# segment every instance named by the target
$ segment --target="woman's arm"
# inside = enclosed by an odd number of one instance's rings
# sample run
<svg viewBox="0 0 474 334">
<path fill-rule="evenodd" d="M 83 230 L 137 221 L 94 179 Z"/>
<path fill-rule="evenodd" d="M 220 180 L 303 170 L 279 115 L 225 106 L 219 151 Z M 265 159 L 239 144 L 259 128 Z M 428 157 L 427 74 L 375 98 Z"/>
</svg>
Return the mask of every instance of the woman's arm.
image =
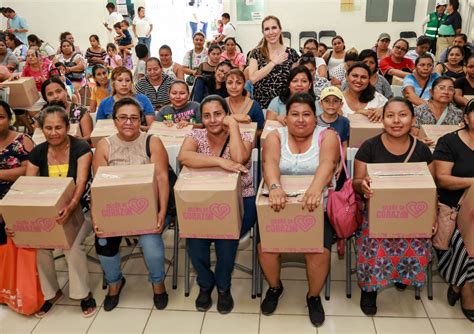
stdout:
<svg viewBox="0 0 474 334">
<path fill-rule="evenodd" d="M 250 59 L 249 64 L 249 71 L 248 69 L 249 79 L 253 85 L 254 84 L 267 76 L 277 64 L 276 62 L 272 61 L 268 62 L 266 65 L 259 69 L 258 68 L 258 63 L 256 59 Z M 287 58 L 288 56 L 285 51 L 286 57 Z"/>
<path fill-rule="evenodd" d="M 452 175 L 452 170 L 455 164 L 452 162 L 438 160 L 434 160 L 435 180 L 438 187 L 444 189 L 453 191 L 458 190 L 465 189 L 471 186 L 474 181 L 474 177 L 457 177 Z"/>
<path fill-rule="evenodd" d="M 408 72 L 404 72 L 404 71 L 392 68 L 391 68 L 386 72 L 390 75 L 395 76 L 402 78 L 404 78 L 411 73 Z"/>
<path fill-rule="evenodd" d="M 97 101 L 95 99 L 91 99 L 89 107 L 90 113 L 95 113 L 97 110 Z"/>
<path fill-rule="evenodd" d="M 226 116 L 223 122 L 229 129 L 229 138 L 230 136 L 229 144 L 229 148 L 230 152 L 231 160 L 238 163 L 242 165 L 246 164 L 250 158 L 252 144 L 249 142 L 244 142 L 241 137 L 238 122 L 234 118 L 230 116 Z"/>
<path fill-rule="evenodd" d="M 91 133 L 93 129 L 93 122 L 89 112 L 85 112 L 80 121 L 81 134 L 83 135 L 79 138 L 81 138 L 89 142 L 90 142 L 90 139 Z"/>
<path fill-rule="evenodd" d="M 366 169 L 366 163 L 356 159 L 354 163 L 354 168 L 353 187 L 355 191 L 359 193 L 364 195 L 364 197 L 368 198 L 372 195 L 372 191 L 370 188 L 370 183 L 371 181 L 367 174 Z"/>
<path fill-rule="evenodd" d="M 21 163 L 21 166 L 15 168 L 7 169 L 0 169 L 0 180 L 10 182 L 14 182 L 21 176 L 27 175 L 26 174 L 26 172 L 28 161 L 26 160 Z M 34 146 L 33 142 L 28 138 L 30 137 L 24 137 L 23 141 L 23 145 L 25 149 L 27 152 L 31 152 Z"/>
<path fill-rule="evenodd" d="M 457 105 L 463 108 L 466 106 L 469 101 L 463 96 L 463 92 L 462 89 L 456 88 L 455 91 L 454 100 Z"/>
<path fill-rule="evenodd" d="M 39 167 L 35 165 L 29 161 L 28 161 L 26 166 L 26 170 L 25 175 L 28 176 L 38 176 L 39 174 Z"/>
<path fill-rule="evenodd" d="M 176 78 L 179 80 L 184 80 L 184 71 L 182 66 L 178 64 L 176 64 L 176 72 L 175 70 Z"/>
<path fill-rule="evenodd" d="M 161 233 L 164 227 L 168 204 L 170 187 L 169 183 L 168 172 L 169 165 L 167 152 L 163 144 L 159 138 L 153 135 L 150 141 L 150 150 L 151 152 L 150 161 L 155 164 L 155 176 L 157 181 L 158 195 L 159 205 L 157 221 L 157 225 L 158 233 Z"/>
<path fill-rule="evenodd" d="M 435 66 L 434 72 L 437 73 L 442 76 L 444 71 L 444 69 L 443 64 L 439 63 L 439 64 Z"/>
<path fill-rule="evenodd" d="M 328 73 L 327 66 L 328 65 L 322 64 L 324 65 L 320 65 L 317 69 L 317 73 L 319 77 L 322 77 L 327 78 Z"/>
<path fill-rule="evenodd" d="M 414 106 L 418 106 L 427 103 L 428 102 L 417 95 L 413 86 L 407 86 L 403 91 L 403 93 L 404 97 L 410 101 Z"/>
<path fill-rule="evenodd" d="M 98 168 L 102 166 L 108 166 L 108 152 L 109 146 L 107 140 L 103 139 L 101 139 L 97 144 L 92 163 L 93 174 L 96 175 L 97 173 Z"/>
</svg>

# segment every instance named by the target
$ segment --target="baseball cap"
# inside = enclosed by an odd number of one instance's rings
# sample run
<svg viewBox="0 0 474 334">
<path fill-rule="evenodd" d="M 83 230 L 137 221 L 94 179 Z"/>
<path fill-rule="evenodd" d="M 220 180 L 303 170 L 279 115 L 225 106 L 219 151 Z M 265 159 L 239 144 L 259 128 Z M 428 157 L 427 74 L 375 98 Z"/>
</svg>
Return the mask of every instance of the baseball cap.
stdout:
<svg viewBox="0 0 474 334">
<path fill-rule="evenodd" d="M 436 7 L 443 6 L 447 6 L 448 4 L 447 0 L 440 0 L 436 2 Z"/>
<path fill-rule="evenodd" d="M 387 33 L 381 33 L 378 38 L 378 40 L 381 40 L 386 39 L 391 40 L 391 38 L 389 34 Z"/>
<path fill-rule="evenodd" d="M 322 100 L 327 97 L 330 96 L 334 96 L 342 100 L 343 100 L 343 95 L 341 91 L 338 87 L 332 86 L 328 87 L 327 87 L 322 90 L 320 96 L 320 100 Z"/>
</svg>

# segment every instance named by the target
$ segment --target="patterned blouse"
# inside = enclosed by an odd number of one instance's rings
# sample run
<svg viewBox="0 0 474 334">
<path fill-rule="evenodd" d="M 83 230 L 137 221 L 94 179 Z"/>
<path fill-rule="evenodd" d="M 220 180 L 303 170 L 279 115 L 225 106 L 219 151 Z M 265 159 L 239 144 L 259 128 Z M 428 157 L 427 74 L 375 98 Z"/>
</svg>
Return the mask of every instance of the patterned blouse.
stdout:
<svg viewBox="0 0 474 334">
<path fill-rule="evenodd" d="M 24 144 L 25 137 L 31 139 L 28 135 L 24 134 L 18 134 L 18 136 L 6 147 L 0 152 L 0 169 L 11 169 L 16 168 L 21 166 L 22 162 L 28 160 L 28 156 L 29 152 L 25 149 Z M 4 196 L 9 190 L 13 182 L 5 181 L 0 181 L 0 198 L 3 198 Z"/>
<path fill-rule="evenodd" d="M 435 117 L 428 104 L 423 104 L 415 108 L 416 126 L 414 127 L 419 128 L 423 125 L 427 124 L 432 125 L 436 125 L 437 121 Z M 455 106 L 454 104 L 450 103 L 448 106 L 448 111 L 446 116 L 444 120 L 440 125 L 459 125 L 463 120 L 463 111 Z"/>
<path fill-rule="evenodd" d="M 286 48 L 286 52 L 288 53 L 288 59 L 281 64 L 274 66 L 274 67 L 269 74 L 254 84 L 254 99 L 261 105 L 262 109 L 266 109 L 273 98 L 282 94 L 286 86 L 292 66 L 295 63 L 299 60 L 298 52 L 291 48 Z M 257 48 L 252 50 L 249 56 L 249 59 L 256 59 L 258 64 L 258 69 L 264 68 L 270 61 L 263 56 L 261 49 Z"/>
<path fill-rule="evenodd" d="M 88 109 L 85 106 L 72 103 L 70 109 L 69 117 L 72 124 L 80 123 L 81 120 L 84 115 L 84 114 L 88 113 Z"/>
<path fill-rule="evenodd" d="M 207 156 L 212 156 L 212 154 L 208 140 L 207 133 L 207 129 L 194 129 L 191 133 L 187 134 L 187 137 L 191 137 L 197 142 L 198 146 L 197 154 L 198 152 Z M 242 186 L 242 194 L 244 198 L 247 197 L 255 196 L 255 193 L 253 185 L 253 181 L 251 173 L 242 174 L 241 180 Z M 223 153 L 222 158 L 226 159 L 231 160 L 229 144 L 227 146 Z M 241 133 L 241 137 L 244 142 L 248 142 L 252 143 L 251 136 L 247 133 Z M 245 167 L 250 171 L 251 169 L 251 161 L 250 158 Z"/>
</svg>

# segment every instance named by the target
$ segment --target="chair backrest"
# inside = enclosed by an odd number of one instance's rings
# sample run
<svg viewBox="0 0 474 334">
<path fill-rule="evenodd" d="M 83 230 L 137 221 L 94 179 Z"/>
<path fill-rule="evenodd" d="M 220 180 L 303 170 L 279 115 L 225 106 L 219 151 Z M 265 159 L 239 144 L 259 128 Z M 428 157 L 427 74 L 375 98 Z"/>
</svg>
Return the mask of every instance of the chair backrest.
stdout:
<svg viewBox="0 0 474 334">
<path fill-rule="evenodd" d="M 289 47 L 291 47 L 291 33 L 287 31 L 283 31 L 282 33 L 283 39 L 288 39 L 289 41 Z"/>
<path fill-rule="evenodd" d="M 303 31 L 299 33 L 299 47 L 301 51 L 303 48 L 303 43 L 301 43 L 307 39 L 308 39 L 312 38 L 317 40 L 317 37 L 318 35 L 316 31 Z"/>
<path fill-rule="evenodd" d="M 394 97 L 403 97 L 403 93 L 402 86 L 396 85 L 391 85 L 391 88 L 394 95 Z"/>
<path fill-rule="evenodd" d="M 319 33 L 319 41 L 320 43 L 323 42 L 328 46 L 328 49 L 332 49 L 332 47 L 330 39 L 337 36 L 337 35 L 336 31 L 332 30 L 321 30 Z M 326 40 L 329 39 L 329 42 L 323 40 Z"/>
<path fill-rule="evenodd" d="M 93 129 L 95 127 L 96 123 L 96 112 L 94 113 L 89 113 L 91 117 L 93 125 Z"/>
<path fill-rule="evenodd" d="M 254 148 L 252 149 L 251 158 L 251 169 L 249 172 L 251 173 L 253 181 L 253 186 L 255 191 L 257 193 L 260 182 L 259 172 L 260 170 L 260 165 L 259 152 L 258 148 Z"/>
<path fill-rule="evenodd" d="M 347 162 L 348 172 L 351 178 L 355 177 L 354 176 L 354 166 L 355 156 L 358 150 L 358 148 L 352 148 L 348 147 L 347 149 L 346 158 Z"/>
<path fill-rule="evenodd" d="M 403 31 L 401 32 L 400 33 L 400 38 L 406 39 L 409 43 L 410 44 L 409 49 L 409 50 L 413 50 L 416 48 L 416 44 L 417 34 L 415 31 Z"/>
</svg>

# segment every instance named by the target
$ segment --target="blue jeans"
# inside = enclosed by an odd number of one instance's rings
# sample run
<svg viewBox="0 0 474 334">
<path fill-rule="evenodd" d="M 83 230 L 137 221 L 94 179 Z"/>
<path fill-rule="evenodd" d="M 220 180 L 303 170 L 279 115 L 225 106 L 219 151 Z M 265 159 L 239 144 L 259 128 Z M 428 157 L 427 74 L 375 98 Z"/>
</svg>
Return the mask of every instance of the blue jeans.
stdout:
<svg viewBox="0 0 474 334">
<path fill-rule="evenodd" d="M 138 40 L 138 44 L 143 44 L 147 46 L 149 53 L 150 55 L 151 40 L 151 36 L 149 37 L 139 37 Z"/>
<path fill-rule="evenodd" d="M 203 25 L 201 31 L 202 33 L 203 31 L 204 36 L 207 37 L 207 32 L 208 22 L 201 22 L 203 21 L 199 22 Z"/>
<path fill-rule="evenodd" d="M 192 34 L 192 38 L 197 31 L 198 27 L 198 23 L 196 22 L 189 22 Z"/>
<path fill-rule="evenodd" d="M 237 249 L 239 244 L 239 240 L 205 239 L 186 239 L 187 250 L 192 262 L 193 266 L 197 272 L 197 281 L 200 287 L 205 290 L 212 290 L 216 285 L 219 291 L 225 291 L 231 288 L 231 277 L 234 266 Z M 255 196 L 244 198 L 244 213 L 241 230 L 241 237 L 247 233 L 255 223 L 257 219 L 255 200 Z M 214 274 L 211 269 L 210 248 L 213 241 L 215 246 L 217 260 Z"/>
<path fill-rule="evenodd" d="M 139 243 L 142 248 L 145 260 L 149 273 L 149 281 L 154 284 L 158 284 L 164 281 L 165 277 L 165 252 L 164 245 L 161 234 L 147 234 L 139 236 Z M 98 254 L 99 259 L 104 272 L 105 279 L 108 284 L 114 284 L 120 282 L 123 276 L 121 269 L 121 256 L 119 251 L 114 256 L 107 256 Z M 100 246 L 107 246 L 108 239 L 116 239 L 114 238 L 101 238 L 96 241 Z"/>
</svg>

